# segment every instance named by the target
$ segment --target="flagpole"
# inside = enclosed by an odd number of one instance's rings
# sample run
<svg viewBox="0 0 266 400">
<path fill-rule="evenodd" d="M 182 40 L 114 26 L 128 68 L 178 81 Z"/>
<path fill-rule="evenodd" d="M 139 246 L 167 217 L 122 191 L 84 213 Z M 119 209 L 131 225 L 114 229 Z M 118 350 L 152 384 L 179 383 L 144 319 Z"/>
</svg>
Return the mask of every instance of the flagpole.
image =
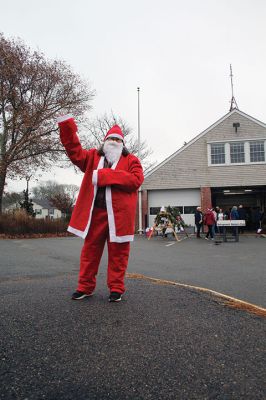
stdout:
<svg viewBox="0 0 266 400">
<path fill-rule="evenodd" d="M 142 224 L 142 211 L 141 186 L 138 191 L 138 202 L 139 208 L 138 212 L 139 220 L 139 231 L 138 229 L 139 234 L 141 234 L 143 233 Z M 141 88 L 137 87 L 138 105 L 138 157 L 140 160 L 140 89 Z"/>
</svg>

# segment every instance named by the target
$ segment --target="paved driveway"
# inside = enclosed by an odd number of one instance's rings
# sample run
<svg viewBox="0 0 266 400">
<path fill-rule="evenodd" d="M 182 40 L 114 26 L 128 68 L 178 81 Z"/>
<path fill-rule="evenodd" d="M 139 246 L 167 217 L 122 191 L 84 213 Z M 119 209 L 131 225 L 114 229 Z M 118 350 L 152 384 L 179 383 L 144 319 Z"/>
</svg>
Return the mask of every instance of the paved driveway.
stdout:
<svg viewBox="0 0 266 400">
<path fill-rule="evenodd" d="M 7 240 L 0 241 L 1 266 L 0 271 L 0 325 L 0 378 L 1 382 L 0 399 L 7 400 L 75 400 L 149 400 L 175 400 L 238 399 L 261 400 L 265 398 L 265 319 L 242 310 L 226 307 L 220 299 L 209 294 L 178 286 L 158 285 L 145 280 L 127 279 L 128 291 L 120 303 L 108 303 L 105 268 L 106 254 L 104 256 L 99 275 L 97 289 L 94 296 L 81 302 L 70 301 L 70 296 L 77 280 L 79 251 L 82 243 L 78 238 L 65 239 Z M 237 260 L 242 254 L 241 249 L 253 249 L 254 271 L 260 271 L 262 266 L 258 261 L 264 253 L 264 242 L 251 239 L 242 244 L 223 246 L 216 246 L 208 242 L 198 242 L 193 239 L 173 244 L 160 238 L 150 242 L 143 238 L 137 238 L 132 247 L 129 272 L 137 272 L 158 277 L 212 286 L 216 283 L 218 290 L 222 289 L 221 283 L 229 288 L 230 278 L 221 280 L 221 268 L 226 260 L 230 259 L 230 252 L 237 255 L 231 263 L 235 283 L 243 298 L 246 292 L 243 283 L 248 277 L 248 262 L 245 268 L 240 269 Z M 253 282 L 251 293 L 262 288 L 256 278 Z M 238 271 L 243 271 L 242 279 L 236 279 Z M 252 260 L 251 255 L 240 260 Z"/>
<path fill-rule="evenodd" d="M 144 237 L 136 237 L 132 244 L 128 272 L 133 273 L 138 273 L 157 278 L 165 279 L 211 289 L 266 308 L 266 239 L 246 236 L 241 237 L 239 243 L 223 243 L 215 246 L 214 242 L 191 238 L 178 242 L 157 237 L 149 241 Z M 45 272 L 46 276 L 75 272 L 73 279 L 73 288 L 75 287 L 79 264 L 79 254 L 83 241 L 78 238 L 51 238 L 47 239 L 13 240 L 0 240 L 1 265 L 0 274 L 1 279 L 17 275 L 36 276 L 41 275 Z M 105 251 L 99 271 L 104 272 L 106 268 L 107 256 Z"/>
<path fill-rule="evenodd" d="M 171 280 L 183 283 L 202 287 L 214 290 L 266 308 L 266 238 L 262 238 L 253 236 L 241 236 L 239 243 L 222 243 L 217 246 L 214 242 L 192 237 L 179 242 L 158 237 L 153 238 L 149 241 L 138 237 L 133 245 L 129 267 L 129 271 L 145 274 L 149 276 Z"/>
</svg>

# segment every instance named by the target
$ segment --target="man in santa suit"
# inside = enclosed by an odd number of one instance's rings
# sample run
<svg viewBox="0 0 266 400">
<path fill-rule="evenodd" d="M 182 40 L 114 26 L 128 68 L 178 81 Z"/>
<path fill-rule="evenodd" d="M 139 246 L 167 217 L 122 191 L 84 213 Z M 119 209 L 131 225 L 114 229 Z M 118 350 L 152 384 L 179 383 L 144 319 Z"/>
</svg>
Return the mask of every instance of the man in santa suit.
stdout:
<svg viewBox="0 0 266 400">
<path fill-rule="evenodd" d="M 127 267 L 130 248 L 130 242 L 134 239 L 135 218 L 137 199 L 137 192 L 144 179 L 142 167 L 138 158 L 129 152 L 124 146 L 124 136 L 119 126 L 115 125 L 108 131 L 100 148 L 87 150 L 82 148 L 77 133 L 77 126 L 71 114 L 58 118 L 61 141 L 71 161 L 84 172 L 84 176 L 79 193 L 71 218 L 68 231 L 73 233 L 85 239 L 80 258 L 80 269 L 77 289 L 72 296 L 72 300 L 80 300 L 92 295 L 96 285 L 96 278 L 105 243 L 107 240 L 108 257 L 107 284 L 110 292 L 109 301 L 120 301 L 125 290 L 124 279 Z"/>
</svg>

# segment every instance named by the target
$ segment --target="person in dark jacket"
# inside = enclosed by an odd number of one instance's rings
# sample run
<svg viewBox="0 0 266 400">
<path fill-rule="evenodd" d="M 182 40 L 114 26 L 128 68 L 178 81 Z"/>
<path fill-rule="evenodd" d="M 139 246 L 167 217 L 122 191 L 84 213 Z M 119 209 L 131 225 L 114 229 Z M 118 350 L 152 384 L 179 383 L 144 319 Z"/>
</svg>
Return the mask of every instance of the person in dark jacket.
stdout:
<svg viewBox="0 0 266 400">
<path fill-rule="evenodd" d="M 262 226 L 262 221 L 264 216 L 264 212 L 259 209 L 261 208 L 257 207 L 254 214 L 254 218 L 255 228 L 257 233 L 260 233 L 262 229 L 261 230 Z"/>
<path fill-rule="evenodd" d="M 202 237 L 200 235 L 200 233 L 202 228 L 203 220 L 203 216 L 202 212 L 201 207 L 197 207 L 195 214 L 195 224 L 197 229 L 196 236 L 198 238 Z"/>
<path fill-rule="evenodd" d="M 230 220 L 239 220 L 239 215 L 237 210 L 237 206 L 233 206 L 230 213 Z M 233 236 L 236 236 L 237 231 L 237 227 L 235 226 L 232 227 L 232 232 Z"/>
<path fill-rule="evenodd" d="M 230 213 L 230 220 L 238 220 L 239 218 L 239 214 L 237 210 L 237 206 L 233 206 Z"/>
</svg>

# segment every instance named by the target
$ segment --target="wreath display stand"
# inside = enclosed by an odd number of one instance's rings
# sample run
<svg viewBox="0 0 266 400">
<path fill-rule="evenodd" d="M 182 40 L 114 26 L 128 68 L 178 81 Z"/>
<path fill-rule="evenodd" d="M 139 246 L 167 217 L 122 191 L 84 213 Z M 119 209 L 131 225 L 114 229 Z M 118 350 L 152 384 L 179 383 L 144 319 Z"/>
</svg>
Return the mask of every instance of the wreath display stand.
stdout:
<svg viewBox="0 0 266 400">
<path fill-rule="evenodd" d="M 154 235 L 155 231 L 162 231 L 163 235 L 164 235 L 168 228 L 171 228 L 175 237 L 175 239 L 179 242 L 180 240 L 177 235 L 175 229 L 178 224 L 175 215 L 174 216 L 172 210 L 169 205 L 166 211 L 163 206 L 160 211 L 155 218 L 153 227 L 151 228 L 151 232 L 149 233 L 148 240 L 150 240 L 153 235 Z"/>
</svg>

